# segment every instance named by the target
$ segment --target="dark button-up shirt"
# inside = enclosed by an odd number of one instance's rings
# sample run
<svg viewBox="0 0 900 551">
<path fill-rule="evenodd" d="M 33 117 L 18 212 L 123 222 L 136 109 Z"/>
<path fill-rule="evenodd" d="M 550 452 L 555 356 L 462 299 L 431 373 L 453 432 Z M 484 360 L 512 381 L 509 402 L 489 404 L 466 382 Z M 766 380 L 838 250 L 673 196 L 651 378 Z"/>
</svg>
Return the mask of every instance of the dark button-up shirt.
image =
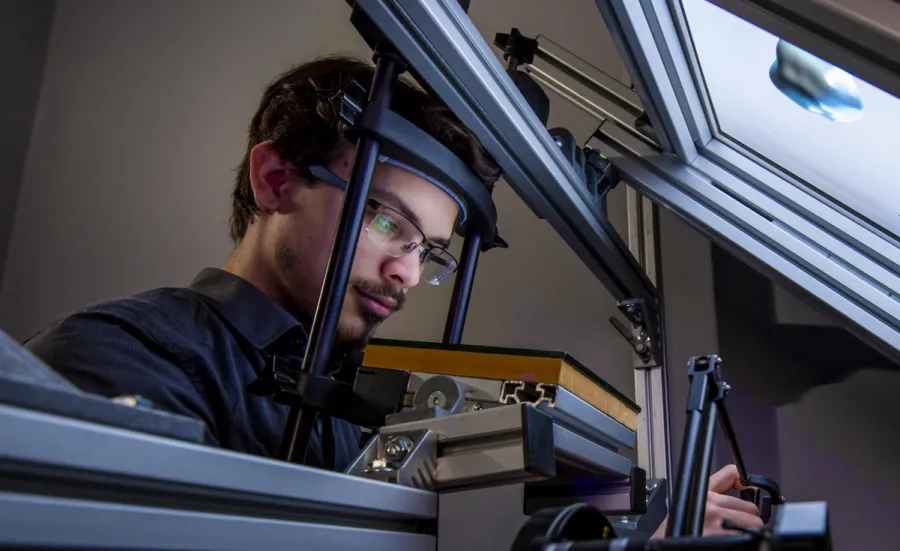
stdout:
<svg viewBox="0 0 900 551">
<path fill-rule="evenodd" d="M 297 319 L 252 284 L 228 272 L 211 268 L 203 270 L 187 288 L 163 288 L 86 307 L 56 322 L 23 343 L 29 350 L 83 390 L 106 396 L 141 395 L 168 412 L 199 418 L 207 424 L 216 446 L 267 457 L 277 457 L 289 409 L 271 398 L 248 394 L 245 387 L 258 377 L 271 353 L 302 361 L 308 334 Z M 359 452 L 360 428 L 340 419 L 332 419 L 335 444 L 334 465 L 324 465 L 318 430 L 313 432 L 306 464 L 343 471 Z"/>
</svg>

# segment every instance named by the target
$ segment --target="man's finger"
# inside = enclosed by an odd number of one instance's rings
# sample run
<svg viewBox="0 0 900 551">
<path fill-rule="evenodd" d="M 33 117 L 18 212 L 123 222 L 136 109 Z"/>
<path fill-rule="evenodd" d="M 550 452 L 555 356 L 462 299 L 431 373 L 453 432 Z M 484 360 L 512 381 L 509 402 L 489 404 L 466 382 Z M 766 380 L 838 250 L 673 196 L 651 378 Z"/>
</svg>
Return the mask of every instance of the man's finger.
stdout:
<svg viewBox="0 0 900 551">
<path fill-rule="evenodd" d="M 722 522 L 726 519 L 742 527 L 749 528 L 755 528 L 763 526 L 763 521 L 757 516 L 740 511 L 723 509 L 716 512 L 704 528 L 704 536 L 725 533 L 734 533 L 730 530 L 725 530 L 722 526 Z"/>
<path fill-rule="evenodd" d="M 735 497 L 728 495 L 709 493 L 706 500 L 711 504 L 726 509 L 739 511 L 756 516 L 760 516 L 758 508 L 754 503 Z"/>
<path fill-rule="evenodd" d="M 721 469 L 712 475 L 709 482 L 709 491 L 722 494 L 734 489 L 742 489 L 740 482 L 740 476 L 735 465 L 731 464 Z"/>
</svg>

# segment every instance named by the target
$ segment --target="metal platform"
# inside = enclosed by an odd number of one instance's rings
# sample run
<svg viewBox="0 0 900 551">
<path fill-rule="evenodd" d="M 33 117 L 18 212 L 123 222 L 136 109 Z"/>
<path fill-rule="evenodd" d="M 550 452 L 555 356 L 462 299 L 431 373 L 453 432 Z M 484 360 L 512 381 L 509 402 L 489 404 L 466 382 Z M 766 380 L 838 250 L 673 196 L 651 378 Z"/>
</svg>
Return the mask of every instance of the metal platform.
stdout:
<svg viewBox="0 0 900 551">
<path fill-rule="evenodd" d="M 600 444 L 576 433 L 530 404 L 523 403 L 387 426 L 369 444 L 348 472 L 363 474 L 371 461 L 381 457 L 381 453 L 392 440 L 401 437 L 408 437 L 414 445 L 432 445 L 424 440 L 431 436 L 436 443 L 425 463 L 435 463 L 434 467 L 426 467 L 415 483 L 440 491 L 471 489 L 552 478 L 561 470 L 577 471 L 587 476 L 601 476 L 613 479 L 629 478 L 633 466 L 630 460 Z M 404 459 L 392 468 L 391 473 L 407 467 Z M 420 462 L 408 467 L 415 471 L 424 468 Z"/>
<path fill-rule="evenodd" d="M 174 549 L 295 549 L 300 540 L 304 549 L 397 549 L 434 550 L 437 497 L 434 493 L 281 462 L 18 408 L 0 404 L 0 547 Z"/>
<path fill-rule="evenodd" d="M 627 427 L 559 385 L 555 385 L 555 398 L 551 401 L 542 400 L 534 404 L 538 410 L 550 416 L 558 424 L 616 452 L 623 446 L 628 449 L 634 449 L 636 442 L 636 432 Z M 465 392 L 465 411 L 470 412 L 502 405 L 500 401 L 505 381 L 497 380 L 463 377 L 453 377 Z M 415 393 L 424 382 L 439 375 L 428 373 L 412 372 L 407 392 Z"/>
</svg>

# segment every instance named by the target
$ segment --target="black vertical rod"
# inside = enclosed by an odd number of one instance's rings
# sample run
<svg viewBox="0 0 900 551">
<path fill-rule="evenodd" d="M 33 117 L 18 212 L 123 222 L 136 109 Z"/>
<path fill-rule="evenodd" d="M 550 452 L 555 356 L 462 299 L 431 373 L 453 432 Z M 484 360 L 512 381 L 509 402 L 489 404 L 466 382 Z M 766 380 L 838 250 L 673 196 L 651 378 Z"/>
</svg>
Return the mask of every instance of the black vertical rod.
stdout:
<svg viewBox="0 0 900 551">
<path fill-rule="evenodd" d="M 687 416 L 676 487 L 665 534 L 669 537 L 680 537 L 686 534 L 689 511 L 693 511 L 691 488 L 697 468 L 698 452 L 701 442 L 701 434 L 706 406 L 709 401 L 709 365 L 707 357 L 691 360 L 689 374 L 691 385 L 687 408 Z"/>
<path fill-rule="evenodd" d="M 734 427 L 731 426 L 731 419 L 728 415 L 728 411 L 723 403 L 719 403 L 719 424 L 722 428 L 722 432 L 725 436 L 725 440 L 731 450 L 731 456 L 738 473 L 743 481 L 747 480 L 747 467 L 744 463 L 744 459 L 741 455 L 741 451 L 738 447 L 737 438 L 734 434 Z"/>
<path fill-rule="evenodd" d="M 690 489 L 697 455 L 697 445 L 702 419 L 701 411 L 689 411 L 686 422 L 685 437 L 683 445 L 675 494 L 667 525 L 667 537 L 680 537 L 684 535 L 685 529 L 685 521 L 688 513 Z"/>
<path fill-rule="evenodd" d="M 698 461 L 699 465 L 695 472 L 693 489 L 694 493 L 693 504 L 690 515 L 687 535 L 697 537 L 702 535 L 705 513 L 705 509 L 709 486 L 709 478 L 713 453 L 713 446 L 718 418 L 717 411 L 717 403 L 710 401 L 704 413 L 702 425 L 702 446 Z"/>
<path fill-rule="evenodd" d="M 459 271 L 455 279 L 451 301 L 443 337 L 444 344 L 460 344 L 464 327 L 481 245 L 481 236 L 474 227 L 469 227 L 467 236 L 464 241 L 460 262 Z"/>
<path fill-rule="evenodd" d="M 361 229 L 368 194 L 380 147 L 379 140 L 366 133 L 359 138 L 354 164 L 342 204 L 341 212 L 308 341 L 302 366 L 302 373 L 298 380 L 298 388 L 304 383 L 303 374 L 322 375 L 326 370 L 337 327 Z M 317 413 L 313 410 L 294 406 L 290 413 L 281 449 L 284 459 L 290 462 L 304 462 Z M 399 73 L 400 64 L 398 59 L 389 54 L 379 54 L 366 109 L 389 109 L 394 84 Z"/>
</svg>

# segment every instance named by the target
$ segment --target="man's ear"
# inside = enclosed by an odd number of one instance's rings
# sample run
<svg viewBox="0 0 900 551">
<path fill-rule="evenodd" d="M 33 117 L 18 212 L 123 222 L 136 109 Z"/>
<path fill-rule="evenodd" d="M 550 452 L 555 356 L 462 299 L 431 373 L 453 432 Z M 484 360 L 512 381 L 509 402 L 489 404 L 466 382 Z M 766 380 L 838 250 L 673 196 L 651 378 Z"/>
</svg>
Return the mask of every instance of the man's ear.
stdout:
<svg viewBox="0 0 900 551">
<path fill-rule="evenodd" d="M 273 146 L 271 141 L 267 141 L 258 144 L 251 149 L 249 168 L 250 183 L 253 190 L 255 201 L 262 212 L 276 212 L 282 209 L 287 196 L 289 175 L 292 165 L 282 159 Z"/>
</svg>

